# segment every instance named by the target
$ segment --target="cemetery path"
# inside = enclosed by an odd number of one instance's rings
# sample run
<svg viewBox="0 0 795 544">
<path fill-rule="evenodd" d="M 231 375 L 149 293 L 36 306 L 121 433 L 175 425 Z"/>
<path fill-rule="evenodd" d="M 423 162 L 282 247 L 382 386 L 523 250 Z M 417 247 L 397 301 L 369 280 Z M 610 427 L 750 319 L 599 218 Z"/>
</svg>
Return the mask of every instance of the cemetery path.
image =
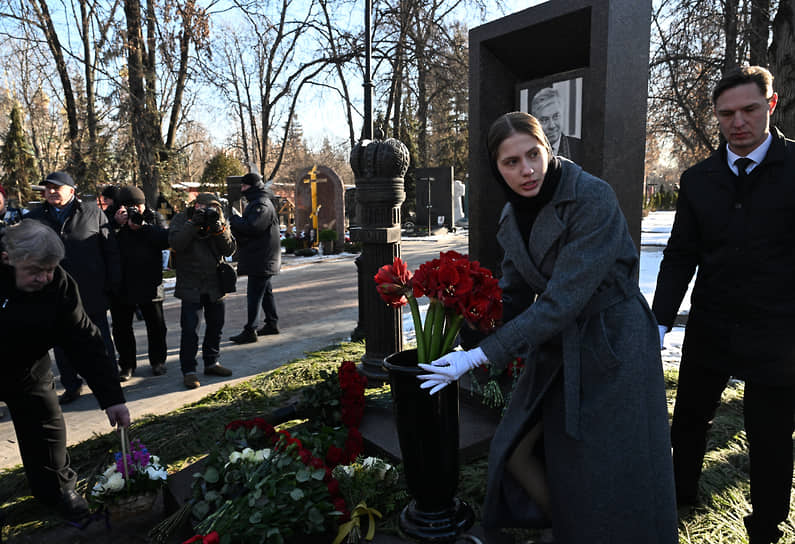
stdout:
<svg viewBox="0 0 795 544">
<path fill-rule="evenodd" d="M 200 388 L 193 390 L 184 389 L 178 359 L 179 337 L 179 300 L 167 293 L 164 309 L 168 328 L 167 343 L 168 347 L 167 374 L 160 377 L 152 376 L 146 353 L 146 337 L 143 321 L 136 321 L 134 325 L 139 353 L 137 374 L 123 386 L 128 405 L 133 419 L 149 414 L 163 414 L 195 401 L 225 385 L 237 383 L 259 373 L 270 370 L 325 346 L 349 339 L 358 319 L 356 268 L 354 262 L 356 255 L 344 254 L 322 259 L 285 256 L 281 273 L 272 282 L 280 317 L 281 335 L 262 337 L 255 344 L 237 345 L 228 340 L 229 336 L 239 333 L 246 321 L 246 278 L 238 279 L 238 291 L 226 298 L 226 319 L 221 346 L 221 362 L 235 372 L 231 378 L 206 377 L 199 372 Z M 93 396 L 85 386 L 83 397 L 64 407 L 68 445 L 74 444 L 111 430 L 105 414 L 100 410 Z M 404 238 L 401 245 L 402 256 L 413 270 L 425 260 L 436 257 L 440 251 L 455 250 L 466 254 L 468 245 L 467 230 L 432 238 L 418 239 Z M 21 463 L 12 423 L 7 413 L 0 422 L 0 469 L 8 468 Z M 58 393 L 63 389 L 56 378 Z M 53 371 L 57 376 L 57 369 L 53 363 Z"/>
</svg>

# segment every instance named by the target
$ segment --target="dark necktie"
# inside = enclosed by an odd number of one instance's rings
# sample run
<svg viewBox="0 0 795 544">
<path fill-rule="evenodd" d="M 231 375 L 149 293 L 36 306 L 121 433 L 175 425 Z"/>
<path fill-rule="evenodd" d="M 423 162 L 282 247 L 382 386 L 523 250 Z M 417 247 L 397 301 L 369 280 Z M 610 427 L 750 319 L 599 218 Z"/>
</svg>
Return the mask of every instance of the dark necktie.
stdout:
<svg viewBox="0 0 795 544">
<path fill-rule="evenodd" d="M 734 201 L 742 201 L 747 187 L 747 167 L 755 161 L 746 157 L 742 157 L 735 160 L 734 164 L 738 169 L 738 173 L 735 182 L 736 196 Z"/>
</svg>

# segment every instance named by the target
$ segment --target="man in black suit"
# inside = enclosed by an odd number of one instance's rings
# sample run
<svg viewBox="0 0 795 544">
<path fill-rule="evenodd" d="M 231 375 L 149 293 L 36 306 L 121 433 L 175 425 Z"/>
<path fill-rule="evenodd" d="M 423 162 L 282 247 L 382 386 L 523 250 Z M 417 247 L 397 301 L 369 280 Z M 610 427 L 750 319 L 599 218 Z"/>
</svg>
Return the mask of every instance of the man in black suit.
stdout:
<svg viewBox="0 0 795 544">
<path fill-rule="evenodd" d="M 533 97 L 531 104 L 531 114 L 538 119 L 549 142 L 554 155 L 565 157 L 580 165 L 582 160 L 581 140 L 575 137 L 564 134 L 562 127 L 562 119 L 563 105 L 558 91 L 553 87 L 545 87 L 538 91 Z"/>
<path fill-rule="evenodd" d="M 776 543 L 782 534 L 777 525 L 788 517 L 793 470 L 792 434 L 794 430 L 795 390 L 795 291 L 792 287 L 795 268 L 795 143 L 770 126 L 770 117 L 778 103 L 770 72 L 760 66 L 738 68 L 726 74 L 713 91 L 714 111 L 726 143 L 709 157 L 682 173 L 674 226 L 661 263 L 653 306 L 660 328 L 661 341 L 673 322 L 689 282 L 698 267 L 684 343 L 672 429 L 672 439 L 677 498 L 680 505 L 695 505 L 708 428 L 731 376 L 744 380 L 744 418 L 749 447 L 752 514 L 744 518 L 751 544 Z"/>
</svg>

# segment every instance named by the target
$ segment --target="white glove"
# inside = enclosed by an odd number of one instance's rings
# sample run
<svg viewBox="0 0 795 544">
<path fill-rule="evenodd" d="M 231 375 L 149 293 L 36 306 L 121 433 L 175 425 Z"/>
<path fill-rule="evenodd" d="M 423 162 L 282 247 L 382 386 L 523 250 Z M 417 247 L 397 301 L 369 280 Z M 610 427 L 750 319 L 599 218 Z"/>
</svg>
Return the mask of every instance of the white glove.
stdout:
<svg viewBox="0 0 795 544">
<path fill-rule="evenodd" d="M 445 387 L 450 383 L 457 380 L 468 371 L 481 365 L 486 363 L 487 359 L 481 348 L 477 347 L 467 351 L 455 351 L 447 354 L 433 361 L 430 365 L 426 364 L 419 364 L 418 366 L 430 374 L 419 375 L 418 378 L 423 381 L 419 388 L 426 389 L 431 389 L 429 394 L 433 395 Z"/>
<path fill-rule="evenodd" d="M 660 349 L 664 349 L 664 339 L 665 335 L 667 332 L 667 327 L 663 325 L 658 325 L 660 344 Z"/>
</svg>

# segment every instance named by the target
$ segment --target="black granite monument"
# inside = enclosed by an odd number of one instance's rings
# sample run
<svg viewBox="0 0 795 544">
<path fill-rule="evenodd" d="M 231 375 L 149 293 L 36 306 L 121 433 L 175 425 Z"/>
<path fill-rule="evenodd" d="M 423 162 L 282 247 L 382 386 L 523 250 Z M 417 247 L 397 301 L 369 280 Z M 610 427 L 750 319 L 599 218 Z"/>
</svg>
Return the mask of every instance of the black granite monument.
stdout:
<svg viewBox="0 0 795 544">
<path fill-rule="evenodd" d="M 541 4 L 472 29 L 469 34 L 470 54 L 469 185 L 470 255 L 494 271 L 500 259 L 495 241 L 497 224 L 504 197 L 493 179 L 486 155 L 486 133 L 491 123 L 501 114 L 522 109 L 530 111 L 535 96 L 541 89 L 552 88 L 560 98 L 561 131 L 573 138 L 569 153 L 578 153 L 576 160 L 588 171 L 606 180 L 616 192 L 634 240 L 639 248 L 645 149 L 645 133 L 651 0 L 558 0 Z"/>
<path fill-rule="evenodd" d="M 454 195 L 453 184 L 453 167 L 436 167 L 432 168 L 415 168 L 416 192 L 416 227 L 421 228 L 428 228 L 430 224 L 429 234 L 438 228 L 445 227 L 449 230 L 453 230 L 453 199 Z"/>
</svg>

